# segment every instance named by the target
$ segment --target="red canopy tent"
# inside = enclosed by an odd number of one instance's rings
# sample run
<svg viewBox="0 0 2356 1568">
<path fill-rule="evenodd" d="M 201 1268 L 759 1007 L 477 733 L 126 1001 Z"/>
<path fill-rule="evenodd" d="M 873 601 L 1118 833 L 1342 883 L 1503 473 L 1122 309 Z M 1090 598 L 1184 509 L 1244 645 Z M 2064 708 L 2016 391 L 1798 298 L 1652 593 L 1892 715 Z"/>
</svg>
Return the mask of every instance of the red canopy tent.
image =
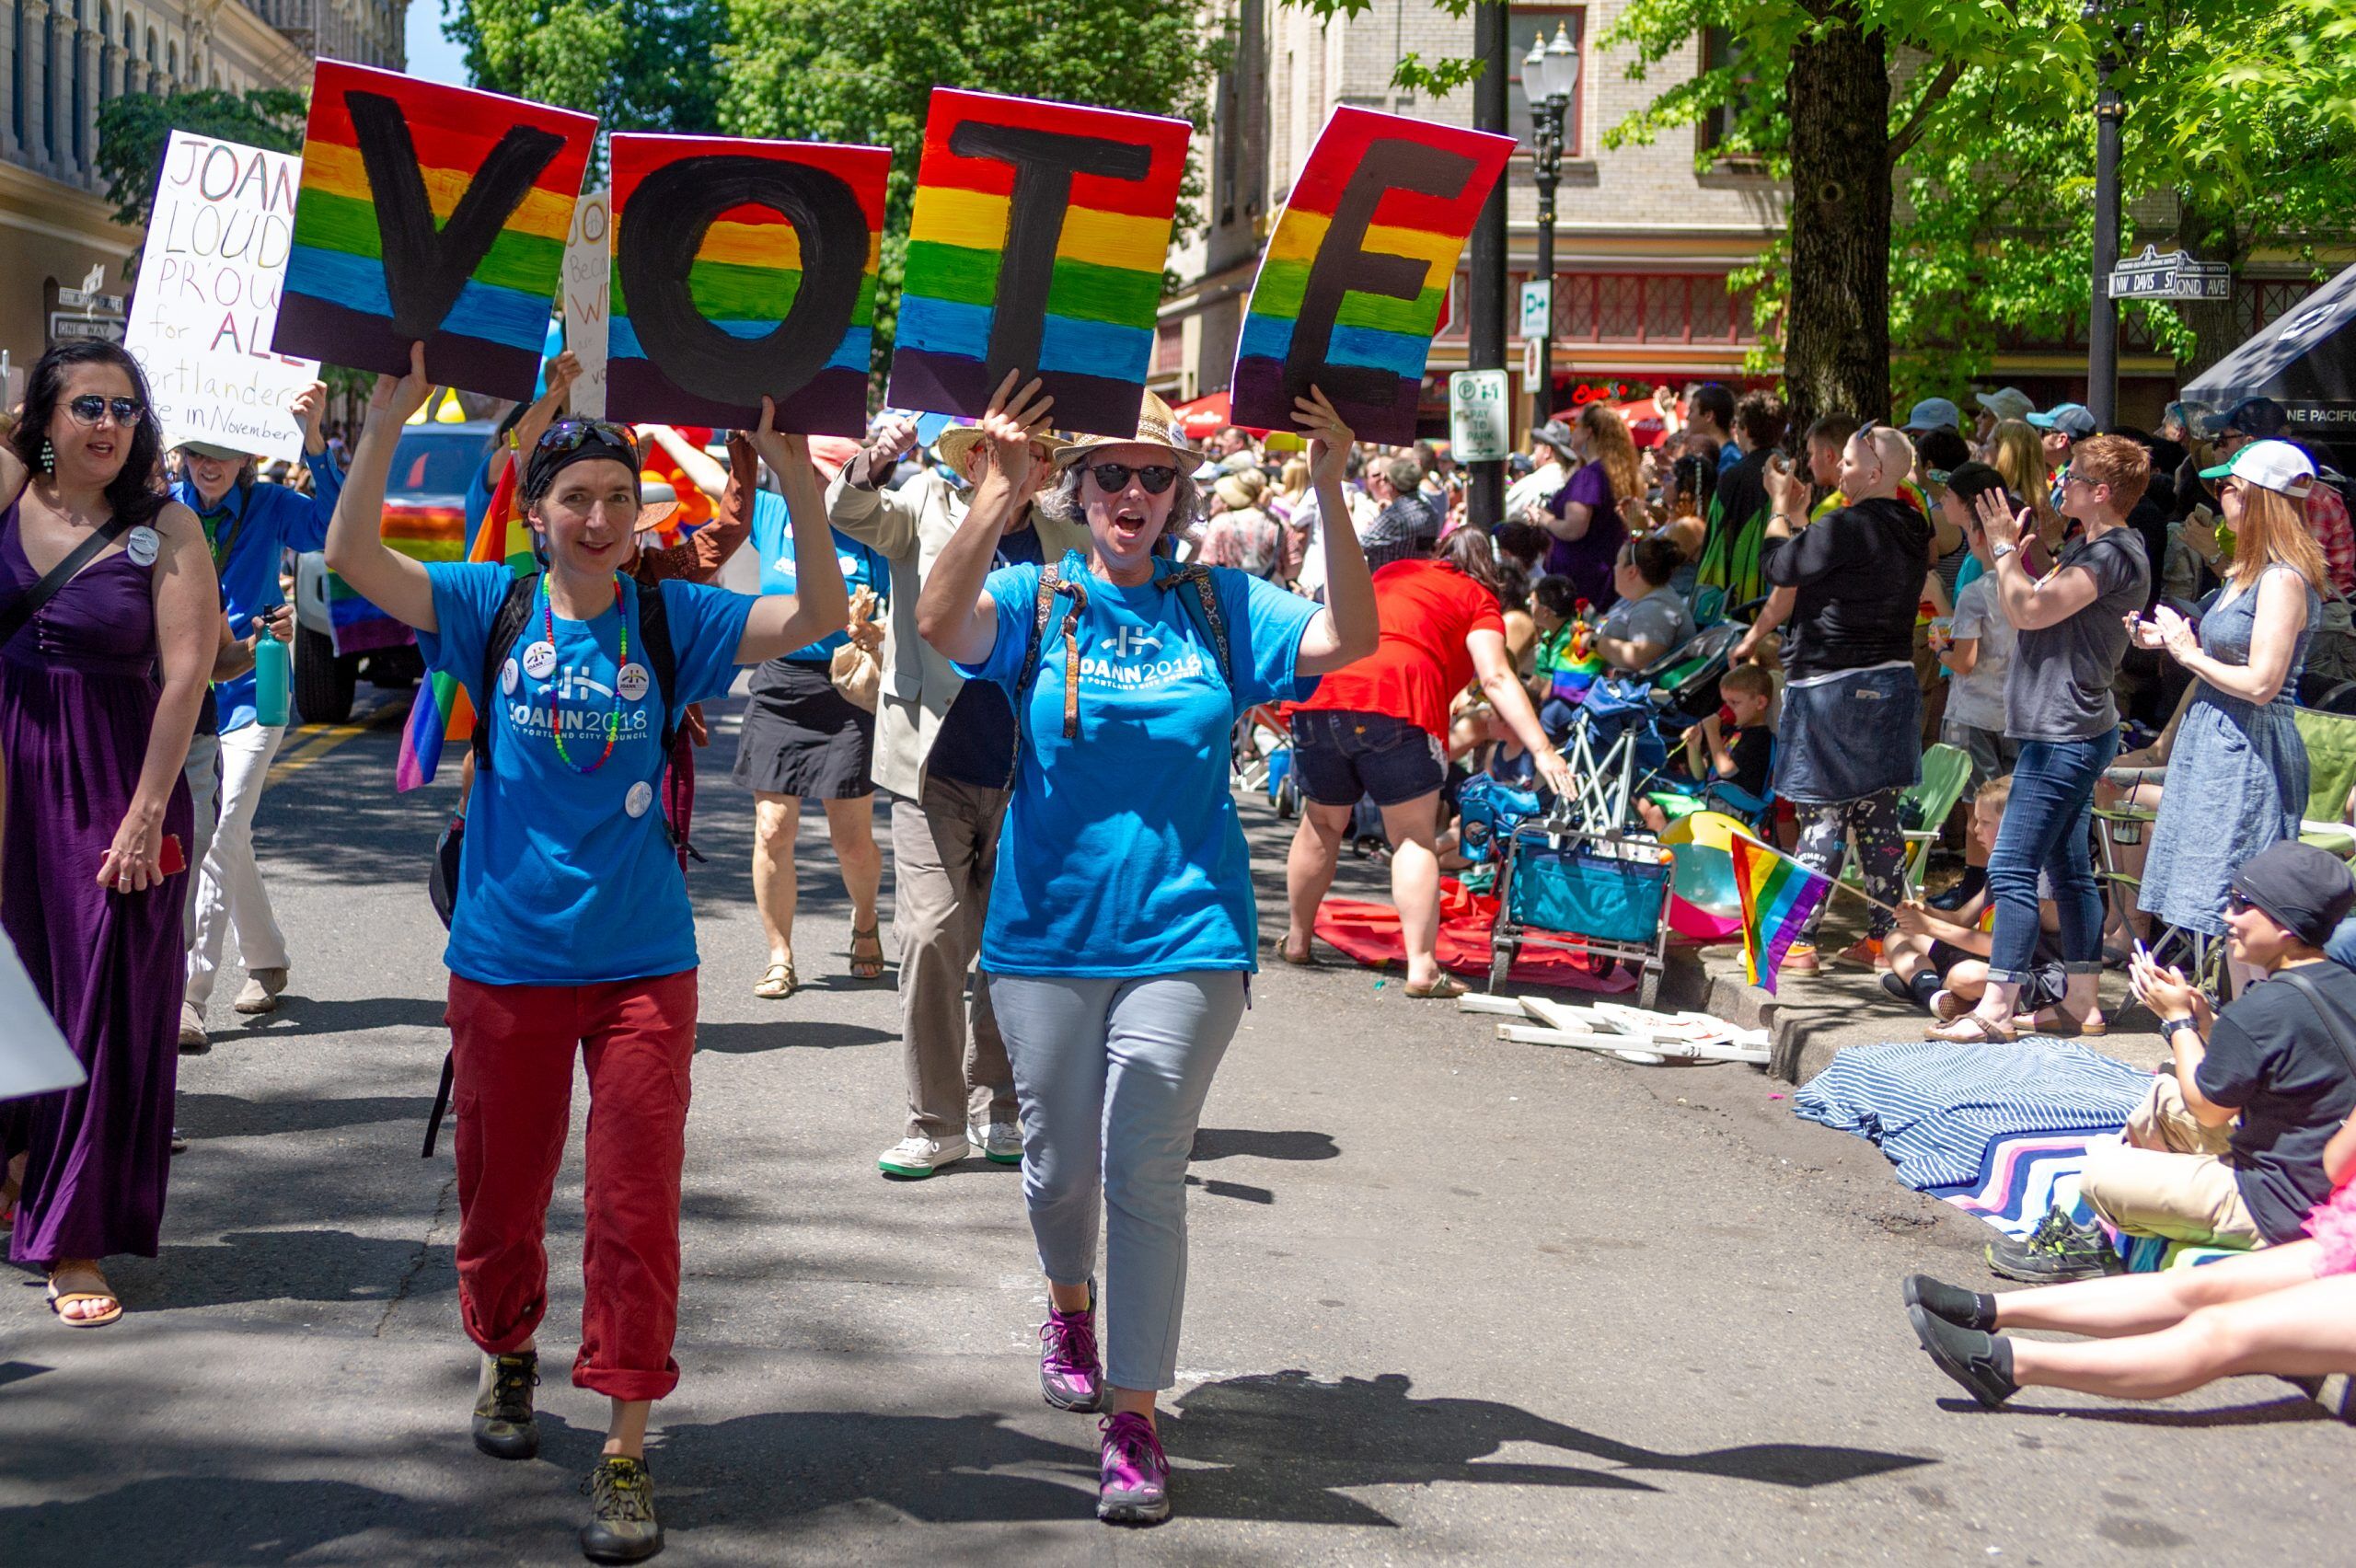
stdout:
<svg viewBox="0 0 2356 1568">
<path fill-rule="evenodd" d="M 1186 436 L 1196 441 L 1206 440 L 1231 423 L 1230 393 L 1222 389 L 1176 406 L 1172 410 Z"/>
</svg>

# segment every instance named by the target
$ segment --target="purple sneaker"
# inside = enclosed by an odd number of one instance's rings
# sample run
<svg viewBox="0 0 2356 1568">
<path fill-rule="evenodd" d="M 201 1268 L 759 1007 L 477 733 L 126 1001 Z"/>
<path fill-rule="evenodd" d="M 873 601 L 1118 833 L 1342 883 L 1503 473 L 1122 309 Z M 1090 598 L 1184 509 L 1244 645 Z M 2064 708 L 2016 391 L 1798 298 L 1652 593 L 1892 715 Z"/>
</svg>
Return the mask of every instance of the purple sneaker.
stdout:
<svg viewBox="0 0 2356 1568">
<path fill-rule="evenodd" d="M 1094 1325 L 1094 1296 L 1092 1288 L 1089 1308 L 1068 1313 L 1055 1309 L 1051 1300 L 1049 1319 L 1040 1328 L 1041 1347 L 1040 1377 L 1045 1401 L 1057 1409 L 1078 1412 L 1093 1412 L 1099 1409 L 1102 1398 L 1102 1373 Z"/>
<path fill-rule="evenodd" d="M 1102 1441 L 1100 1459 L 1101 1482 L 1098 1513 L 1100 1520 L 1113 1524 L 1150 1525 L 1165 1521 L 1172 1512 L 1168 1493 L 1169 1465 L 1153 1424 L 1143 1415 L 1125 1412 L 1101 1420 Z"/>
</svg>

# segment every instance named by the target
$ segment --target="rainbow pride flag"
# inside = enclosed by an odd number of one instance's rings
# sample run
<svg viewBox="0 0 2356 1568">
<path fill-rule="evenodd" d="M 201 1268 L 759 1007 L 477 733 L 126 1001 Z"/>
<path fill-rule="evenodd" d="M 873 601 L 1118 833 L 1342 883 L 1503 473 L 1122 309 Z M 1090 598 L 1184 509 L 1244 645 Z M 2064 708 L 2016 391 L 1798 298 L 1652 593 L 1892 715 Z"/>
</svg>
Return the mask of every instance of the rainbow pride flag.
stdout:
<svg viewBox="0 0 2356 1568">
<path fill-rule="evenodd" d="M 1316 385 L 1331 398 L 1362 441 L 1412 443 L 1428 349 L 1462 248 L 1516 145 L 1514 139 L 1346 106 L 1336 107 L 1313 146 L 1265 248 L 1241 333 L 1232 384 L 1232 418 L 1245 426 L 1293 429 L 1293 400 Z"/>
<path fill-rule="evenodd" d="M 438 382 L 519 400 L 531 398 L 569 227 L 596 127 L 595 118 L 492 94 L 422 82 L 397 74 L 322 60 L 317 66 L 285 285 L 272 345 L 275 351 L 381 373 L 406 371 L 411 341 L 426 342 L 428 369 Z"/>
<path fill-rule="evenodd" d="M 1741 908 L 1741 926 L 1749 982 L 1774 994 L 1779 965 L 1807 921 L 1828 896 L 1832 884 L 1792 859 L 1744 836 L 1731 836 L 1729 847 Z"/>
<path fill-rule="evenodd" d="M 620 420 L 749 428 L 758 423 L 760 395 L 778 399 L 778 429 L 862 437 L 890 158 L 888 148 L 687 135 L 617 134 L 611 144 L 616 264 L 613 268 L 607 377 L 608 416 Z M 637 330 L 621 261 L 619 236 L 633 229 L 632 201 L 653 179 L 648 217 L 667 229 L 689 225 L 672 255 L 688 260 L 684 280 L 697 317 L 658 327 L 653 353 Z M 824 207 L 800 201 L 801 228 L 784 211 L 757 200 L 722 206 L 732 190 L 758 186 L 747 162 L 796 166 L 835 177 L 848 191 L 824 187 L 836 200 Z M 834 256 L 839 280 L 857 258 L 858 280 L 847 317 L 791 321 L 792 339 L 782 330 L 803 295 L 804 248 Z M 767 340 L 758 355 L 723 355 L 710 365 L 720 338 Z M 698 200 L 712 205 L 708 217 L 681 207 Z"/>
<path fill-rule="evenodd" d="M 463 685 L 452 674 L 433 672 L 420 686 L 403 733 L 396 763 L 396 790 L 405 792 L 434 779 L 446 741 L 469 739 L 476 715 Z M 511 461 L 504 466 L 483 517 L 467 541 L 464 559 L 473 563 L 507 559 L 514 568 L 516 536 L 523 532 L 515 515 L 516 466 Z M 528 541 L 519 547 L 528 553 Z"/>
<path fill-rule="evenodd" d="M 1162 273 L 1192 129 L 1184 121 L 937 87 L 931 97 L 915 195 L 887 399 L 894 406 L 978 418 L 1008 369 L 1039 375 L 1055 401 L 1052 417 L 1058 429 L 1125 436 L 1134 433 L 1151 361 Z M 1012 162 L 1008 154 L 1034 150 L 1065 138 L 1057 164 Z M 1068 183 L 1068 205 L 1055 200 Z M 1103 171 L 1057 173 L 1058 167 Z"/>
</svg>

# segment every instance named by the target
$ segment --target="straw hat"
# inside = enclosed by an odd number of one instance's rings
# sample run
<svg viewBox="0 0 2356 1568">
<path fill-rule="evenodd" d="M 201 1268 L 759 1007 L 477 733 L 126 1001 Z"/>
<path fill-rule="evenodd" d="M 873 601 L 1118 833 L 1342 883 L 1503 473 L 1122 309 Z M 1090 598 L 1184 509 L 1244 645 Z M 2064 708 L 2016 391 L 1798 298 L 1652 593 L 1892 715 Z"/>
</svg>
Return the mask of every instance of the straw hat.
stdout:
<svg viewBox="0 0 2356 1568">
<path fill-rule="evenodd" d="M 1174 413 L 1162 398 L 1149 390 L 1143 396 L 1135 435 L 1085 435 L 1056 448 L 1052 457 L 1057 467 L 1066 467 L 1092 452 L 1112 446 L 1134 444 L 1156 445 L 1170 452 L 1181 471 L 1193 468 L 1199 457 Z"/>
<path fill-rule="evenodd" d="M 1265 477 L 1257 467 L 1251 467 L 1222 474 L 1214 484 L 1214 491 L 1231 511 L 1242 511 L 1258 507 L 1265 488 Z"/>
<path fill-rule="evenodd" d="M 984 441 L 983 432 L 978 425 L 962 425 L 945 428 L 934 443 L 936 452 L 941 460 L 962 474 L 968 456 Z M 1044 447 L 1050 453 L 1056 452 L 1056 442 L 1050 434 L 1043 433 L 1034 437 L 1034 458 L 1044 455 L 1039 449 Z"/>
</svg>

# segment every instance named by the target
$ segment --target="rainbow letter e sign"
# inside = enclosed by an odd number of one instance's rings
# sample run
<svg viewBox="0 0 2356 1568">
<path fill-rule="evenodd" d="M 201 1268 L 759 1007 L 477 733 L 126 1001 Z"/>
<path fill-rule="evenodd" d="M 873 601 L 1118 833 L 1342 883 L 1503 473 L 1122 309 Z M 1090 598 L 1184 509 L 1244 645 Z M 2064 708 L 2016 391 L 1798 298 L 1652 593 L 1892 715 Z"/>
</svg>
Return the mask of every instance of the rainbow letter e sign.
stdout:
<svg viewBox="0 0 2356 1568">
<path fill-rule="evenodd" d="M 1042 377 L 1057 427 L 1092 434 L 1133 434 L 1150 363 L 1162 274 L 1191 130 L 1184 121 L 936 87 L 931 98 L 914 202 L 887 401 L 898 407 L 975 417 L 986 412 L 992 391 L 1010 370 Z"/>
<path fill-rule="evenodd" d="M 1344 106 L 1334 110 L 1295 185 L 1264 255 L 1241 335 L 1232 386 L 1232 417 L 1241 426 L 1294 430 L 1292 403 L 1313 385 L 1322 389 L 1362 440 L 1394 444 L 1413 441 L 1421 381 L 1441 303 L 1474 221 L 1516 144 L 1512 139 Z"/>
<path fill-rule="evenodd" d="M 763 396 L 776 400 L 779 430 L 857 437 L 865 432 L 871 332 L 890 155 L 886 148 L 680 135 L 623 133 L 611 139 L 616 220 L 607 410 L 618 421 L 755 427 Z"/>
<path fill-rule="evenodd" d="M 569 228 L 596 126 L 595 118 L 488 93 L 425 83 L 399 75 L 324 61 L 317 66 L 285 287 L 272 345 L 275 351 L 377 372 L 406 372 L 412 341 L 425 341 L 427 371 L 439 382 L 522 401 L 533 394 Z"/>
</svg>

